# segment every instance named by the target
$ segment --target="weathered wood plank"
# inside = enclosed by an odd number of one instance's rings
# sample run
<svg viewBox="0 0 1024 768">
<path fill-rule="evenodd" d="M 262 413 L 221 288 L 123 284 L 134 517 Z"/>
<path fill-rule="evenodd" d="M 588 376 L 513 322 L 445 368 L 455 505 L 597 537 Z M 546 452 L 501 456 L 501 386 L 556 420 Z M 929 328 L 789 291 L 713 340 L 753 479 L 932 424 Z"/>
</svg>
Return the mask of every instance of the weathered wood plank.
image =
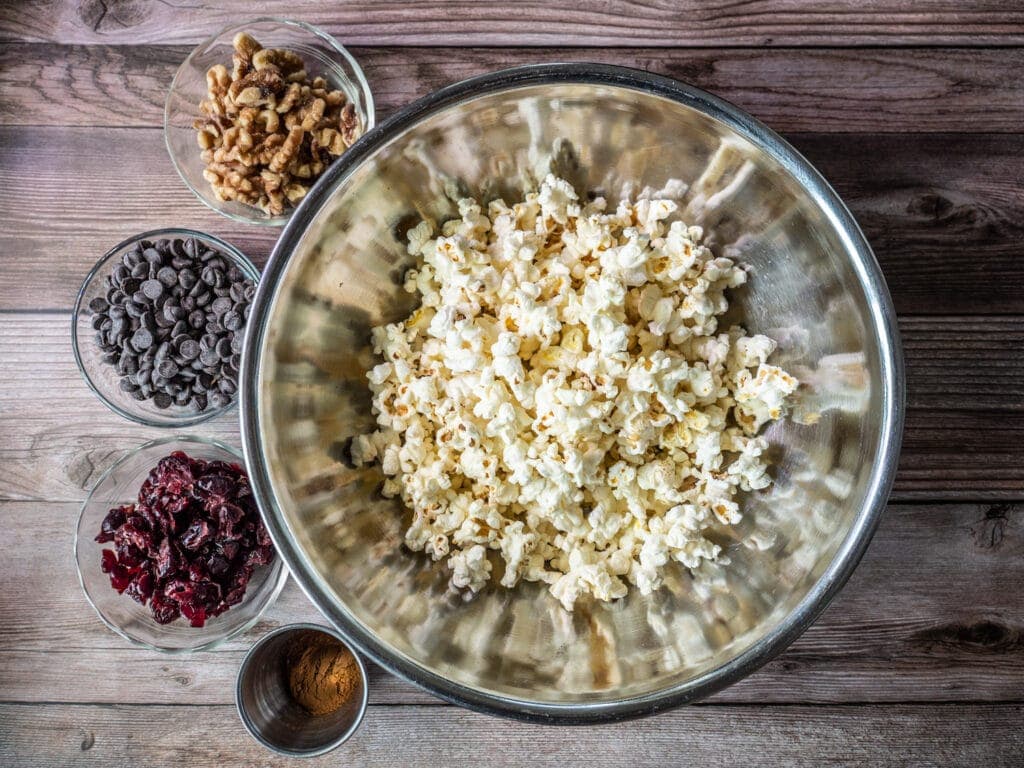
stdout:
<svg viewBox="0 0 1024 768">
<path fill-rule="evenodd" d="M 494 767 L 531 765 L 540 768 L 679 765 L 683 763 L 752 766 L 940 765 L 1001 767 L 1019 766 L 1021 705 L 921 706 L 902 705 L 855 707 L 688 707 L 639 721 L 568 731 L 492 718 L 455 708 L 371 707 L 358 733 L 335 753 L 303 763 L 312 766 L 458 766 L 481 762 Z M 294 760 L 273 755 L 248 737 L 232 706 L 196 709 L 162 706 L 127 706 L 7 705 L 0 707 L 0 727 L 11 736 L 0 741 L 0 758 L 5 764 L 68 768 L 72 766 L 187 765 L 197 768 L 219 768 L 224 765 L 293 766 Z"/>
<path fill-rule="evenodd" d="M 820 703 L 930 701 L 1020 701 L 1024 685 L 1024 604 L 1017 597 L 1024 589 L 1024 505 L 893 505 L 888 509 L 868 553 L 842 593 L 813 627 L 777 660 L 711 700 L 721 703 Z M 70 554 L 77 507 L 75 503 L 1 502 L 0 525 L 5 532 L 4 589 L 20 598 L 0 601 L 0 701 L 211 704 L 231 703 L 233 679 L 244 651 L 254 639 L 278 624 L 321 619 L 293 582 L 256 628 L 216 651 L 188 657 L 169 657 L 134 648 L 108 631 L 93 614 L 79 588 Z M 436 702 L 425 694 L 375 668 L 370 697 L 377 703 Z M 34 557 L 21 562 L 16 553 L 32 551 Z M 38 548 L 40 539 L 52 546 Z"/>
<path fill-rule="evenodd" d="M 903 313 L 1024 314 L 1024 262 L 1020 245 L 1024 236 L 1024 200 L 1018 184 L 1024 176 L 1024 135 L 962 134 L 868 135 L 795 134 L 789 138 L 835 185 L 858 217 L 884 268 L 898 311 Z M 5 211 L 5 239 L 0 286 L 0 310 L 70 308 L 82 277 L 96 259 L 122 238 L 144 230 L 173 225 L 204 229 L 232 241 L 260 262 L 270 250 L 279 231 L 232 222 L 206 209 L 181 182 L 168 159 L 159 129 L 119 129 L 0 127 L 0 210 Z"/>
<path fill-rule="evenodd" d="M 538 62 L 585 61 L 623 65 L 668 75 L 709 90 L 747 110 L 781 132 L 973 132 L 982 124 L 986 132 L 1019 132 L 1024 121 L 1024 86 L 1014 73 L 1024 69 L 1024 49 L 733 49 L 567 48 L 353 48 L 368 76 L 380 117 L 440 87 L 471 76 L 506 67 Z M 149 127 L 161 124 L 166 91 L 175 71 L 190 51 L 187 46 L 60 46 L 21 43 L 0 50 L 0 124 L 25 125 Z"/>
<path fill-rule="evenodd" d="M 907 364 L 909 409 L 894 499 L 1019 499 L 1024 497 L 1024 471 L 1020 448 L 1024 437 L 1024 361 L 1018 352 L 1024 342 L 1024 319 L 1017 317 L 914 317 L 901 320 Z M 166 433 L 129 423 L 107 410 L 88 389 L 76 369 L 71 352 L 69 314 L 0 313 L 0 408 L 4 437 L 0 447 L 0 498 L 77 500 L 121 451 Z M 231 412 L 198 428 L 203 433 L 238 445 L 237 412 Z"/>
<path fill-rule="evenodd" d="M 1018 43 L 1024 39 L 1024 13 L 1018 5 L 997 0 L 922 0 L 910 7 L 895 0 L 813 0 L 760 0 L 756 2 L 712 4 L 689 0 L 673 3 L 650 3 L 635 0 L 613 3 L 590 0 L 510 5 L 498 2 L 418 2 L 350 0 L 328 4 L 310 0 L 269 0 L 255 4 L 246 0 L 192 3 L 187 14 L 171 3 L 141 3 L 128 0 L 83 0 L 69 3 L 49 2 L 11 2 L 0 11 L 0 39 L 71 43 L 113 43 L 122 44 L 196 42 L 222 26 L 255 16 L 287 16 L 318 24 L 351 45 L 695 45 L 825 45 L 964 44 L 973 46 Z"/>
</svg>

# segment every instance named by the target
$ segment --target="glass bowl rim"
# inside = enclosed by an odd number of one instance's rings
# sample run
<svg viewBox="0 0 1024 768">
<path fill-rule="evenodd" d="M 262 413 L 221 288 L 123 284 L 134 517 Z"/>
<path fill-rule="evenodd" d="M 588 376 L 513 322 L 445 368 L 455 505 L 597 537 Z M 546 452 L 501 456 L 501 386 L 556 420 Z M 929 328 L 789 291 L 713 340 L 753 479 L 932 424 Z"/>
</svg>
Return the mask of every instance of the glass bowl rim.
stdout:
<svg viewBox="0 0 1024 768">
<path fill-rule="evenodd" d="M 283 215 L 255 217 L 227 211 L 217 207 L 189 181 L 170 143 L 170 125 L 172 109 L 172 99 L 181 74 L 186 70 L 200 52 L 228 33 L 242 31 L 255 24 L 270 23 L 301 30 L 314 35 L 343 58 L 351 68 L 354 75 L 354 84 L 359 90 L 363 98 L 366 123 L 360 136 L 369 132 L 375 127 L 375 105 L 371 89 L 361 66 L 352 54 L 333 36 L 321 28 L 304 21 L 275 16 L 261 16 L 247 21 L 229 23 L 199 43 L 176 70 L 168 89 L 164 105 L 163 134 L 165 146 L 174 168 L 185 185 L 205 206 L 227 218 L 244 223 L 275 227 L 280 227 L 287 223 L 295 209 L 294 207 Z"/>
<path fill-rule="evenodd" d="M 245 469 L 244 459 L 240 451 L 219 440 L 200 436 L 175 435 L 151 440 L 127 450 L 102 473 L 92 486 L 80 509 L 76 524 L 73 546 L 79 586 L 96 614 L 107 628 L 136 646 L 170 655 L 182 655 L 190 653 L 212 650 L 249 629 L 259 621 L 270 606 L 277 600 L 287 581 L 289 572 L 280 556 L 276 554 L 275 561 L 269 565 L 272 570 L 268 578 L 276 579 L 276 583 L 267 596 L 264 604 L 249 619 L 225 634 L 198 645 L 174 648 L 157 645 L 133 636 L 109 619 L 101 609 L 86 586 L 81 558 L 80 541 L 82 522 L 95 494 L 113 472 L 132 458 L 149 449 L 164 445 L 183 443 L 199 444 L 219 449 L 231 455 Z M 241 608 L 246 602 L 244 598 L 242 603 L 235 607 Z"/>
<path fill-rule="evenodd" d="M 73 307 L 71 321 L 71 336 L 72 348 L 76 364 L 81 375 L 92 392 L 113 412 L 125 419 L 149 427 L 168 429 L 176 429 L 195 425 L 225 413 L 235 406 L 239 399 L 237 392 L 228 404 L 220 408 L 202 411 L 196 414 L 162 421 L 158 421 L 131 412 L 109 398 L 89 373 L 83 358 L 78 324 L 84 310 L 83 302 L 87 289 L 95 279 L 99 279 L 101 270 L 117 255 L 130 246 L 140 241 L 172 237 L 196 238 L 214 245 L 224 256 L 232 260 L 254 283 L 258 285 L 261 273 L 247 256 L 236 247 L 218 237 L 196 230 L 185 228 L 172 227 L 152 230 L 126 238 L 105 253 L 88 272 L 81 285 Z"/>
</svg>

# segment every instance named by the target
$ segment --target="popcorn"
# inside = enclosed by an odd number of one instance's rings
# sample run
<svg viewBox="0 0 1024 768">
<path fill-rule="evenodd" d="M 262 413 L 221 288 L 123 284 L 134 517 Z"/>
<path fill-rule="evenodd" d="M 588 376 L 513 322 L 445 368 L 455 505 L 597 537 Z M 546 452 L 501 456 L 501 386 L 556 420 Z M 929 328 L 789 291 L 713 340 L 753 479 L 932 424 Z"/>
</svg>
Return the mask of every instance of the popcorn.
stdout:
<svg viewBox="0 0 1024 768">
<path fill-rule="evenodd" d="M 645 595 L 660 587 L 665 569 L 674 561 L 689 569 L 721 559 L 720 548 L 704 535 L 710 525 L 734 525 L 742 519 L 737 493 L 761 490 L 770 484 L 761 427 L 783 415 L 798 381 L 768 361 L 777 344 L 765 335 L 748 336 L 740 326 L 718 330 L 719 317 L 728 309 L 726 291 L 746 281 L 745 269 L 701 246 L 703 231 L 674 219 L 679 203 L 646 195 L 609 213 L 602 198 L 582 203 L 570 183 L 549 175 L 539 190 L 511 206 L 499 200 L 484 207 L 470 199 L 459 201 L 459 217 L 438 228 L 427 220 L 410 229 L 408 249 L 421 262 L 405 276 L 405 289 L 420 296 L 421 306 L 406 321 L 373 329 L 374 351 L 384 359 L 367 374 L 379 431 L 352 439 L 351 456 L 358 466 L 378 461 L 385 475 L 384 495 L 399 495 L 414 515 L 405 537 L 407 546 L 448 564 L 453 588 L 477 592 L 492 580 L 491 549 L 504 564 L 499 585 L 511 589 L 521 580 L 543 582 L 568 611 L 584 596 L 611 601 L 626 595 L 631 584 Z"/>
</svg>

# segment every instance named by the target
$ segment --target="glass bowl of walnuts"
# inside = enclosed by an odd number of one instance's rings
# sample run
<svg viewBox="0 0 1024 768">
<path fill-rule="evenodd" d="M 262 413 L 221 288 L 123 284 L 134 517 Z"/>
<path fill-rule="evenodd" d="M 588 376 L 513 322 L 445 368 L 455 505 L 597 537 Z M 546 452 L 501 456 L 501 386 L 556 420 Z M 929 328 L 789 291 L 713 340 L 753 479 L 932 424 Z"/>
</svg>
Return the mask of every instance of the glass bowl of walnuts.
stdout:
<svg viewBox="0 0 1024 768">
<path fill-rule="evenodd" d="M 374 126 L 374 102 L 363 71 L 351 54 L 329 34 L 304 22 L 275 18 L 263 18 L 226 27 L 196 47 L 175 74 L 165 105 L 164 135 L 171 159 L 186 185 L 209 207 L 235 220 L 277 226 L 283 225 L 317 179 L 357 138 Z"/>
</svg>

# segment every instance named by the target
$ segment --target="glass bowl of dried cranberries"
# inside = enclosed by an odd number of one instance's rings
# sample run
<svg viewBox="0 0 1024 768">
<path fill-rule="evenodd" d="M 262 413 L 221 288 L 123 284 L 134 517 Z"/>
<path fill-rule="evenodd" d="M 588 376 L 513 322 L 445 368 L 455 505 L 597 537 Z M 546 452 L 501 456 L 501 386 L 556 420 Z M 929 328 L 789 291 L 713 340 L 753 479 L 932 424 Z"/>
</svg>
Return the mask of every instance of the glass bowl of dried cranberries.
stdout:
<svg viewBox="0 0 1024 768">
<path fill-rule="evenodd" d="M 222 443 L 204 438 L 179 436 L 149 442 L 125 454 L 100 477 L 83 505 L 76 532 L 75 553 L 81 585 L 89 601 L 107 626 L 132 642 L 156 650 L 173 653 L 207 650 L 251 627 L 279 595 L 289 574 L 273 547 L 251 491 L 239 452 Z"/>
</svg>

